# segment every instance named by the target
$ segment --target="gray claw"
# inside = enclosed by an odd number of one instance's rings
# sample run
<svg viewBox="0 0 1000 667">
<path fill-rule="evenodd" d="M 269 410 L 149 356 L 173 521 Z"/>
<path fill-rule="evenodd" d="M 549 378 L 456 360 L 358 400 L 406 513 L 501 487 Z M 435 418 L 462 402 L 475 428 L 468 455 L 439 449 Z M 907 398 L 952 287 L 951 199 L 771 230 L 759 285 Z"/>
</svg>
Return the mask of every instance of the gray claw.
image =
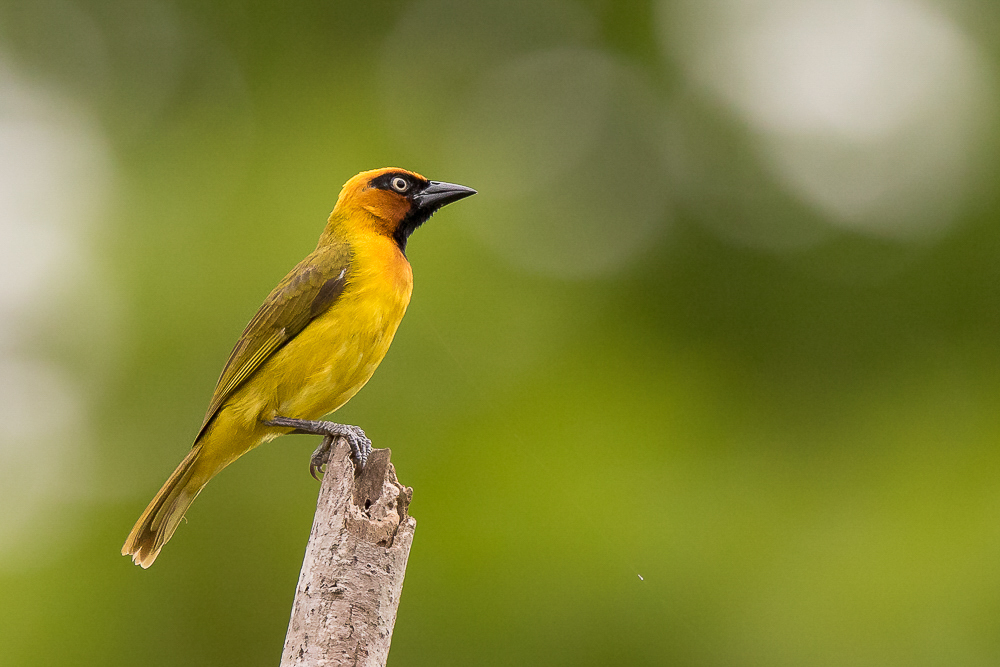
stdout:
<svg viewBox="0 0 1000 667">
<path fill-rule="evenodd" d="M 332 446 L 333 440 L 333 436 L 325 436 L 320 445 L 315 449 L 310 458 L 310 463 L 309 468 L 312 477 L 320 482 L 320 476 L 324 471 L 323 469 L 327 462 Z"/>
<path fill-rule="evenodd" d="M 373 448 L 371 441 L 360 427 L 354 426 L 347 426 L 353 433 L 353 437 L 347 436 L 352 448 L 355 458 L 355 460 L 358 464 L 359 468 L 363 468 Z"/>
</svg>

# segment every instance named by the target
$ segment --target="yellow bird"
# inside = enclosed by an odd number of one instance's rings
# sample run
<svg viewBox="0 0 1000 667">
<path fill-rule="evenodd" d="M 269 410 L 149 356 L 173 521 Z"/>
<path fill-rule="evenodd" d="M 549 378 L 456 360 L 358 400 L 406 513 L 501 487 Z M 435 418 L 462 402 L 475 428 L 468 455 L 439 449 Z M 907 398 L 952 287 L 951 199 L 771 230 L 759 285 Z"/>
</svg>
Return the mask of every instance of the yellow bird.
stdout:
<svg viewBox="0 0 1000 667">
<path fill-rule="evenodd" d="M 474 194 L 475 190 L 459 185 L 428 180 L 418 174 L 394 167 L 359 173 L 345 184 L 315 250 L 293 268 L 268 296 L 237 342 L 221 375 L 193 447 L 140 516 L 121 551 L 147 569 L 170 538 L 192 502 L 212 477 L 253 447 L 287 433 L 312 433 L 326 436 L 309 463 L 313 475 L 322 466 L 333 438 L 341 435 L 349 441 L 356 464 L 363 467 L 372 445 L 360 428 L 317 419 L 340 408 L 366 384 L 385 355 L 411 298 L 412 272 L 404 251 L 410 234 L 442 206 Z"/>
</svg>

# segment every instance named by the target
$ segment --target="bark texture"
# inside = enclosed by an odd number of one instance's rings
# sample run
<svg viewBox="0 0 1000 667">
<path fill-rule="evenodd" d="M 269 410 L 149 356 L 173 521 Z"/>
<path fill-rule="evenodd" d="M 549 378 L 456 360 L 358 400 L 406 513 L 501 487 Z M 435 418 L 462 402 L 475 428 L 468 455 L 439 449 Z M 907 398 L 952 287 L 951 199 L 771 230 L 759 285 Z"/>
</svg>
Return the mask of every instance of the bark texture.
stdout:
<svg viewBox="0 0 1000 667">
<path fill-rule="evenodd" d="M 332 450 L 322 482 L 313 525 L 297 587 L 280 667 L 330 667 L 341 665 L 384 666 L 387 659 L 408 557 L 416 523 L 407 513 L 413 490 L 398 483 L 388 448 L 373 450 L 362 473 L 355 477 L 347 442 L 340 438 Z"/>
</svg>

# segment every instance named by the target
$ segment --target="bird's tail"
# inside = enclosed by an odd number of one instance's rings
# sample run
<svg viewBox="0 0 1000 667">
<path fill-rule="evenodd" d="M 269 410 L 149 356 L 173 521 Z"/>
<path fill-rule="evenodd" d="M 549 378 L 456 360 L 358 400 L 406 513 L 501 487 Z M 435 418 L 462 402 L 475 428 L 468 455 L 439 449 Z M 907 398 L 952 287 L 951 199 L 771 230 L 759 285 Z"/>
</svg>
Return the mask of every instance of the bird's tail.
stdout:
<svg viewBox="0 0 1000 667">
<path fill-rule="evenodd" d="M 148 568 L 154 561 L 163 546 L 171 537 L 191 505 L 207 481 L 202 475 L 194 476 L 196 464 L 203 448 L 200 443 L 194 446 L 149 504 L 133 528 L 122 550 L 122 555 L 131 555 L 134 562 L 144 568 Z"/>
</svg>

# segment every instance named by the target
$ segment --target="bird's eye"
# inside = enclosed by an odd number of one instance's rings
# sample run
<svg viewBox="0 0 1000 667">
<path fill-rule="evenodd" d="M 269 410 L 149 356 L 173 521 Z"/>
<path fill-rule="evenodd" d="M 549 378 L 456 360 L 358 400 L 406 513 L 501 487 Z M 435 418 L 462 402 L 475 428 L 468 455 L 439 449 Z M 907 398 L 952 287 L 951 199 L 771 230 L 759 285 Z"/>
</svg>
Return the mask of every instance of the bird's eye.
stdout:
<svg viewBox="0 0 1000 667">
<path fill-rule="evenodd" d="M 391 184 L 394 190 L 401 193 L 405 192 L 409 188 L 409 184 L 407 180 L 401 177 L 396 177 L 392 179 Z"/>
</svg>

